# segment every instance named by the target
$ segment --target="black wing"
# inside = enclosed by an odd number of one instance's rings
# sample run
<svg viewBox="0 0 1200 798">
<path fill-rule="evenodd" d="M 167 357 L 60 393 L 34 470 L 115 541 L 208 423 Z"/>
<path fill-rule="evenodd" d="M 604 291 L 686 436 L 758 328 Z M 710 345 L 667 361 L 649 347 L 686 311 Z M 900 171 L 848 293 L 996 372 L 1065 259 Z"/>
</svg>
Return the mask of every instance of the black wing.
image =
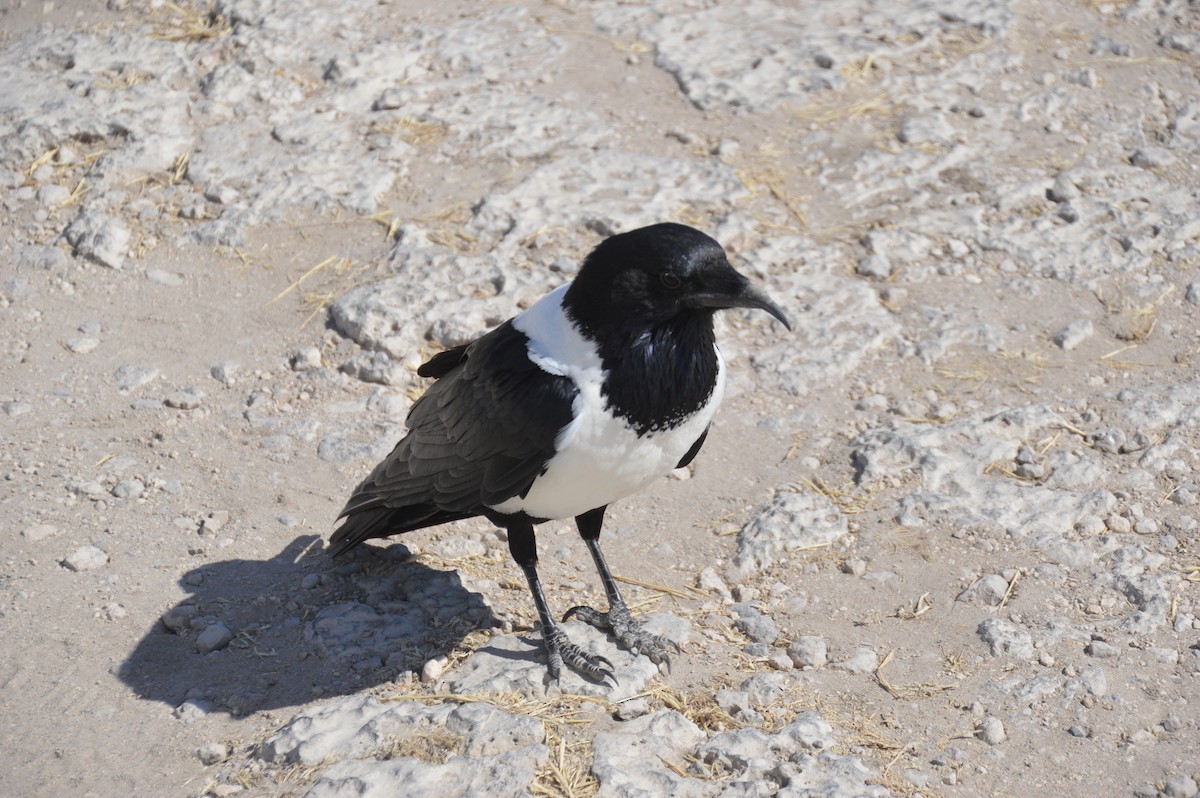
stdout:
<svg viewBox="0 0 1200 798">
<path fill-rule="evenodd" d="M 526 493 L 554 453 L 557 433 L 573 419 L 572 405 L 578 390 L 569 378 L 546 373 L 527 358 L 527 338 L 509 322 L 465 347 L 457 347 L 435 356 L 419 371 L 440 377 L 413 407 L 407 419 L 409 432 L 356 489 L 338 517 L 349 517 L 330 540 L 335 555 L 360 542 L 482 514 L 486 507 Z"/>
<path fill-rule="evenodd" d="M 683 468 L 690 464 L 696 456 L 704 443 L 710 427 L 706 426 L 705 430 L 701 434 L 677 464 L 676 468 Z"/>
</svg>

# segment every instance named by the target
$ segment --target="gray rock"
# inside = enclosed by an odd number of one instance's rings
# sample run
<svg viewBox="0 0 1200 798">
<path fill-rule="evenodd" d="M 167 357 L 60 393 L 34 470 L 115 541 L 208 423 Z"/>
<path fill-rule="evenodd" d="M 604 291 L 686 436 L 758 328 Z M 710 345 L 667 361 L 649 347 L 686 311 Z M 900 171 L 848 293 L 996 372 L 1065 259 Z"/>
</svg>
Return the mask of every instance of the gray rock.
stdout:
<svg viewBox="0 0 1200 798">
<path fill-rule="evenodd" d="M 72 352 L 78 354 L 86 354 L 96 349 L 100 342 L 96 338 L 85 336 L 79 336 L 66 340 L 66 346 Z"/>
<path fill-rule="evenodd" d="M 787 683 L 784 677 L 777 674 L 768 673 L 758 674 L 747 678 L 739 686 L 739 690 L 748 696 L 754 707 L 759 708 L 774 706 L 784 691 Z"/>
<path fill-rule="evenodd" d="M 736 773 L 761 772 L 768 770 L 772 764 L 770 753 L 770 738 L 760 730 L 753 728 L 746 728 L 735 731 L 718 733 L 697 748 L 696 755 L 705 764 L 714 765 L 725 771 L 732 771 Z"/>
<path fill-rule="evenodd" d="M 201 699 L 188 699 L 174 709 L 172 715 L 184 723 L 190 723 L 200 719 L 212 712 L 214 708 L 213 704 L 209 701 Z"/>
<path fill-rule="evenodd" d="M 835 743 L 832 727 L 817 712 L 808 711 L 799 715 L 776 735 L 776 739 L 786 739 L 793 743 L 795 748 L 802 751 L 821 751 L 829 748 Z"/>
<path fill-rule="evenodd" d="M 993 716 L 988 716 L 982 720 L 975 735 L 981 740 L 989 745 L 994 746 L 1004 742 L 1007 736 L 1004 726 L 1001 720 Z"/>
<path fill-rule="evenodd" d="M 541 643 L 536 637 L 501 636 L 493 638 L 445 677 L 446 688 L 455 693 L 472 694 L 486 692 L 515 693 L 528 696 L 543 696 L 550 684 Z M 587 651 L 604 656 L 612 663 L 616 672 L 616 685 L 592 682 L 564 667 L 558 685 L 564 693 L 600 696 L 610 701 L 620 701 L 642 693 L 660 670 L 648 657 L 633 654 L 617 646 L 608 636 L 588 625 L 573 621 L 561 624 L 572 640 Z"/>
<path fill-rule="evenodd" d="M 375 351 L 373 352 L 360 352 L 354 355 L 341 366 L 341 371 L 364 382 L 392 385 L 406 384 L 409 380 L 408 372 L 384 352 Z"/>
<path fill-rule="evenodd" d="M 732 717 L 745 723 L 754 725 L 762 723 L 764 718 L 761 714 L 754 710 L 751 698 L 746 692 L 727 689 L 717 691 L 715 698 L 717 705 Z"/>
<path fill-rule="evenodd" d="M 445 763 L 428 762 L 410 757 L 384 761 L 366 760 L 349 760 L 338 762 L 326 769 L 305 794 L 306 798 L 346 798 L 350 796 L 387 795 L 402 795 L 414 798 L 463 798 L 486 795 L 501 798 L 525 798 L 536 774 L 549 758 L 548 748 L 541 744 L 528 746 L 500 755 L 472 758 L 450 756 Z"/>
<path fill-rule="evenodd" d="M 1094 334 L 1094 327 L 1091 319 L 1079 319 L 1071 323 L 1054 333 L 1052 339 L 1055 344 L 1066 351 L 1070 351 L 1074 349 Z"/>
<path fill-rule="evenodd" d="M 16 401 L 0 402 L 0 407 L 6 416 L 13 418 L 24 415 L 32 411 L 32 405 L 26 402 Z"/>
<path fill-rule="evenodd" d="M 316 346 L 310 346 L 299 351 L 292 356 L 289 361 L 289 365 L 295 371 L 305 371 L 321 367 L 322 363 L 321 352 Z"/>
<path fill-rule="evenodd" d="M 730 589 L 726 583 L 711 566 L 703 569 L 700 573 L 697 580 L 697 586 L 702 589 L 715 594 L 724 600 L 732 600 L 732 595 Z"/>
<path fill-rule="evenodd" d="M 201 404 L 205 395 L 200 389 L 192 387 L 185 389 L 174 391 L 165 398 L 164 402 L 168 407 L 185 410 L 192 410 L 198 408 Z"/>
<path fill-rule="evenodd" d="M 1172 166 L 1176 160 L 1175 155 L 1165 148 L 1157 147 L 1143 147 L 1133 153 L 1130 157 L 1130 162 L 1135 166 L 1147 169 L 1163 169 Z"/>
<path fill-rule="evenodd" d="M 538 718 L 511 713 L 485 703 L 426 705 L 416 702 L 382 702 L 371 696 L 355 696 L 324 705 L 305 709 L 260 745 L 259 757 L 277 763 L 315 764 L 335 758 L 348 759 L 364 768 L 354 770 L 356 777 L 407 795 L 430 795 L 431 784 L 441 783 L 453 794 L 515 794 L 516 789 L 527 789 L 537 766 L 545 761 L 544 728 Z M 380 768 L 377 761 L 360 762 L 359 758 L 390 748 L 396 741 L 440 731 L 441 737 L 462 740 L 459 755 L 447 750 L 445 764 L 419 761 L 410 757 L 391 761 L 388 767 Z M 321 794 L 336 795 L 346 788 L 347 774 L 327 769 Z M 502 780 L 490 789 L 476 779 L 481 774 Z M 398 762 L 409 763 L 396 771 L 390 765 Z M 392 783 L 399 778 L 415 779 L 409 783 Z M 499 764 L 504 760 L 512 760 L 507 769 Z"/>
<path fill-rule="evenodd" d="M 24 538 L 32 542 L 36 542 L 50 538 L 58 534 L 59 530 L 56 526 L 49 524 L 34 524 L 23 529 L 21 533 Z"/>
<path fill-rule="evenodd" d="M 68 267 L 70 262 L 69 256 L 61 249 L 57 247 L 32 244 L 21 248 L 17 258 L 17 268 L 22 269 L 43 270 L 60 272 Z"/>
<path fill-rule="evenodd" d="M 1101 698 L 1107 694 L 1107 676 L 1103 668 L 1097 665 L 1091 665 L 1080 668 L 1078 676 L 1066 680 L 1063 688 L 1066 695 L 1070 697 L 1075 695 L 1081 691 L 1096 697 Z"/>
<path fill-rule="evenodd" d="M 592 742 L 593 753 L 592 772 L 600 784 L 601 794 L 626 798 L 654 795 L 675 795 L 697 798 L 713 795 L 713 790 L 700 780 L 680 776 L 665 764 L 664 760 L 680 767 L 686 767 L 686 758 L 706 736 L 692 721 L 674 710 L 661 710 L 621 725 L 615 731 L 597 733 Z"/>
<path fill-rule="evenodd" d="M 749 603 L 733 604 L 732 608 L 735 615 L 735 626 L 754 642 L 769 645 L 774 643 L 779 636 L 779 628 L 774 620 L 764 615 Z"/>
<path fill-rule="evenodd" d="M 888 278 L 892 273 L 892 266 L 886 257 L 878 254 L 871 254 L 859 260 L 856 271 L 861 276 L 869 277 L 882 280 Z"/>
<path fill-rule="evenodd" d="M 100 213 L 84 209 L 75 218 L 64 232 L 65 239 L 74 247 L 76 254 L 89 258 L 107 267 L 118 269 L 122 267 L 127 256 L 131 237 L 130 231 L 120 219 L 110 217 Z"/>
<path fill-rule="evenodd" d="M 1081 196 L 1081 192 L 1071 178 L 1069 173 L 1065 172 L 1061 172 L 1056 176 L 1053 186 L 1048 190 L 1047 194 L 1048 198 L 1055 202 L 1060 203 L 1068 202 L 1077 199 Z"/>
<path fill-rule="evenodd" d="M 86 545 L 77 549 L 66 557 L 61 563 L 71 571 L 79 572 L 95 570 L 101 568 L 109 562 L 109 556 L 104 550 L 92 545 Z"/>
<path fill-rule="evenodd" d="M 174 633 L 182 633 L 191 627 L 191 620 L 197 616 L 197 608 L 190 604 L 180 604 L 162 613 L 161 619 L 165 627 Z"/>
<path fill-rule="evenodd" d="M 825 640 L 819 636 L 800 636 L 787 647 L 787 652 L 795 667 L 801 669 L 819 669 L 827 663 L 827 646 Z"/>
<path fill-rule="evenodd" d="M 1098 659 L 1106 659 L 1115 658 L 1120 655 L 1120 650 L 1116 647 L 1102 640 L 1092 640 L 1085 649 L 1085 653 Z"/>
<path fill-rule="evenodd" d="M 118 389 L 124 392 L 132 391 L 142 387 L 159 377 L 159 370 L 152 365 L 141 363 L 132 363 L 123 365 L 117 369 L 114 375 Z"/>
<path fill-rule="evenodd" d="M 321 438 L 317 448 L 317 455 L 320 459 L 335 463 L 358 462 L 372 462 L 382 460 L 391 450 L 403 433 L 402 427 L 392 424 L 358 426 L 328 433 Z"/>
<path fill-rule="evenodd" d="M 136 499 L 144 493 L 145 489 L 144 483 L 138 479 L 126 479 L 118 482 L 113 488 L 111 492 L 114 497 L 122 499 Z"/>
<path fill-rule="evenodd" d="M 960 593 L 955 600 L 962 601 L 973 601 L 992 606 L 998 606 L 1008 591 L 1008 581 L 998 574 L 991 574 L 982 577 Z"/>
<path fill-rule="evenodd" d="M 849 652 L 848 656 L 843 660 L 833 662 L 829 667 L 858 674 L 872 673 L 878 668 L 879 660 L 875 651 L 869 647 L 857 647 Z"/>
<path fill-rule="evenodd" d="M 1195 798 L 1200 792 L 1200 787 L 1197 783 L 1191 776 L 1184 774 L 1180 774 L 1168 778 L 1163 785 L 1162 794 L 1168 798 Z"/>
<path fill-rule="evenodd" d="M 197 758 L 204 764 L 210 766 L 225 761 L 229 756 L 229 749 L 224 743 L 218 742 L 211 742 L 197 749 L 196 754 Z"/>
<path fill-rule="evenodd" d="M 220 623 L 214 623 L 209 625 L 201 632 L 196 641 L 196 649 L 202 653 L 210 653 L 224 648 L 233 640 L 233 633 L 228 627 Z"/>
<path fill-rule="evenodd" d="M 169 287 L 177 287 L 183 284 L 184 280 L 183 276 L 179 274 L 156 268 L 151 268 L 146 271 L 146 276 L 150 282 Z"/>
<path fill-rule="evenodd" d="M 749 522 L 745 525 L 739 534 L 735 563 L 743 573 L 755 573 L 765 571 L 776 562 L 785 561 L 790 553 L 821 547 L 845 535 L 848 529 L 846 517 L 830 500 L 818 494 L 781 491 Z"/>
<path fill-rule="evenodd" d="M 993 656 L 1011 656 L 1017 659 L 1030 661 L 1034 660 L 1035 656 L 1031 635 L 1026 631 L 1018 628 L 1008 621 L 996 618 L 990 618 L 981 623 L 977 630 L 983 641 L 988 644 Z"/>
<path fill-rule="evenodd" d="M 236 361 L 230 360 L 226 360 L 213 365 L 210 371 L 212 377 L 223 384 L 228 385 L 234 384 L 235 380 L 235 376 L 241 365 Z"/>
</svg>

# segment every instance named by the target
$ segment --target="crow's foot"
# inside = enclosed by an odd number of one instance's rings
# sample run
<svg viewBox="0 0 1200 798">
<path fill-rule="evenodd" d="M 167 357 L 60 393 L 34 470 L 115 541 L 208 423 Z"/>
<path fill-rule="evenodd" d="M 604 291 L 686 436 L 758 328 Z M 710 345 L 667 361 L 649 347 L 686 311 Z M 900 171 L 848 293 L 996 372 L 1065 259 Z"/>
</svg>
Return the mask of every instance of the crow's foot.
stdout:
<svg viewBox="0 0 1200 798">
<path fill-rule="evenodd" d="M 563 663 L 592 681 L 601 682 L 610 679 L 616 683 L 615 669 L 607 658 L 584 651 L 581 647 L 572 642 L 563 630 L 556 625 L 548 629 L 542 628 L 543 640 L 548 660 L 548 669 L 552 678 L 557 682 L 560 678 Z"/>
<path fill-rule="evenodd" d="M 656 664 L 665 663 L 669 672 L 671 665 L 669 652 L 681 653 L 680 647 L 672 640 L 646 631 L 641 622 L 634 618 L 622 600 L 613 604 L 608 612 L 601 612 L 587 606 L 576 606 L 565 612 L 563 620 L 565 621 L 573 616 L 586 623 L 604 631 L 610 632 L 617 641 L 634 654 L 643 654 Z"/>
</svg>

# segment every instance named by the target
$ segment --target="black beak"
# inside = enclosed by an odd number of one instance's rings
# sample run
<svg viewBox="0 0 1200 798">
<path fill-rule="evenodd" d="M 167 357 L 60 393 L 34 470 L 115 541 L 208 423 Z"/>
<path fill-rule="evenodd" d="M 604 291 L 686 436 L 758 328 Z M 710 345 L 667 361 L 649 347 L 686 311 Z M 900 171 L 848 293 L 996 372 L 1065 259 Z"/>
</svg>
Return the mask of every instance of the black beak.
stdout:
<svg viewBox="0 0 1200 798">
<path fill-rule="evenodd" d="M 731 290 L 713 291 L 692 294 L 689 298 L 699 306 L 717 309 L 742 308 L 756 308 L 766 311 L 791 331 L 791 325 L 784 313 L 770 298 L 766 293 L 756 287 L 745 277 L 735 272 L 739 278 L 738 285 Z"/>
</svg>

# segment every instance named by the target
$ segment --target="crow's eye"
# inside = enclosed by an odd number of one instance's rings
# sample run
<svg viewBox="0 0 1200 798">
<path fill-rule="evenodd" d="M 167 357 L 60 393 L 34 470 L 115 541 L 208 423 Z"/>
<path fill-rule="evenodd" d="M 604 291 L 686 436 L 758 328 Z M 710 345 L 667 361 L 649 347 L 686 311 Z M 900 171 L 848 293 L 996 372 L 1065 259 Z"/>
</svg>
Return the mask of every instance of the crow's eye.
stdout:
<svg viewBox="0 0 1200 798">
<path fill-rule="evenodd" d="M 660 274 L 660 281 L 666 288 L 674 290 L 680 288 L 682 284 L 682 279 L 675 273 L 671 271 L 665 271 Z"/>
</svg>

